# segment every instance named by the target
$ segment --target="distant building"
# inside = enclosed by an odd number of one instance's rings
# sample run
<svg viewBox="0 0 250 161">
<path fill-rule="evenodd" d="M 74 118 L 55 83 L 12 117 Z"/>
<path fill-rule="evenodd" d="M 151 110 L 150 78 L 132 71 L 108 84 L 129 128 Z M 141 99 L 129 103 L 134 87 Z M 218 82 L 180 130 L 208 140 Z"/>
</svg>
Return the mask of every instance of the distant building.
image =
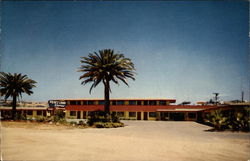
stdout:
<svg viewBox="0 0 250 161">
<path fill-rule="evenodd" d="M 118 115 L 120 119 L 131 120 L 161 120 L 184 121 L 198 121 L 202 122 L 207 114 L 217 109 L 233 112 L 240 110 L 245 107 L 250 107 L 250 102 L 224 102 L 223 104 L 215 105 L 207 104 L 204 102 L 196 103 L 199 105 L 173 105 L 177 101 L 174 99 L 110 99 L 110 113 Z M 17 108 L 17 113 L 22 114 L 28 118 L 33 118 L 41 116 L 53 116 L 57 110 L 61 110 L 65 112 L 65 117 L 71 119 L 87 119 L 90 114 L 95 111 L 104 111 L 104 99 L 59 99 L 57 100 L 49 100 L 48 103 L 40 102 L 22 102 L 18 103 Z M 3 102 L 5 101 L 0 101 L 0 108 L 1 116 L 7 115 L 11 116 L 11 101 Z"/>
<path fill-rule="evenodd" d="M 174 99 L 110 99 L 110 109 L 111 113 L 117 114 L 121 119 L 134 120 L 174 120 L 178 121 L 178 120 L 182 121 L 183 120 L 196 121 L 201 118 L 201 111 L 206 109 L 215 108 L 215 106 L 211 106 L 183 105 L 171 105 L 177 101 Z M 59 100 L 50 100 L 49 102 L 50 108 L 64 109 L 66 113 L 66 118 L 82 119 L 86 119 L 91 112 L 96 111 L 104 111 L 104 99 L 61 99 Z M 64 107 L 61 106 L 63 103 Z"/>
<path fill-rule="evenodd" d="M 52 112 L 52 110 L 49 110 L 48 107 L 49 107 L 47 102 L 38 102 L 30 101 L 28 102 L 24 101 L 22 101 L 20 102 L 17 103 L 16 111 L 17 109 L 17 114 L 21 114 L 21 113 L 28 118 L 31 118 L 39 116 L 50 116 Z M 0 100 L 0 108 L 1 116 L 7 116 L 11 117 L 12 103 L 12 101 L 6 100 L 8 101 Z"/>
</svg>

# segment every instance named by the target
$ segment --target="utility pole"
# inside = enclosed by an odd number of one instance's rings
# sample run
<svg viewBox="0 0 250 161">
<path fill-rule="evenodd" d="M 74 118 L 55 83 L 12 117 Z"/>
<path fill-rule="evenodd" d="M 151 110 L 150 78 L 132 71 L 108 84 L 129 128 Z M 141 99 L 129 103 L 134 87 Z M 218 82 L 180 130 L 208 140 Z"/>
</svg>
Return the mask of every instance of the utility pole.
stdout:
<svg viewBox="0 0 250 161">
<path fill-rule="evenodd" d="M 243 85 L 243 79 L 241 75 L 241 102 L 245 101 L 244 100 L 244 96 Z"/>
<path fill-rule="evenodd" d="M 242 93 L 241 97 L 241 101 L 244 102 L 244 91 L 242 91 L 241 95 Z"/>
<path fill-rule="evenodd" d="M 218 97 L 219 93 L 213 93 L 215 96 L 215 103 L 217 106 L 218 102 Z"/>
</svg>

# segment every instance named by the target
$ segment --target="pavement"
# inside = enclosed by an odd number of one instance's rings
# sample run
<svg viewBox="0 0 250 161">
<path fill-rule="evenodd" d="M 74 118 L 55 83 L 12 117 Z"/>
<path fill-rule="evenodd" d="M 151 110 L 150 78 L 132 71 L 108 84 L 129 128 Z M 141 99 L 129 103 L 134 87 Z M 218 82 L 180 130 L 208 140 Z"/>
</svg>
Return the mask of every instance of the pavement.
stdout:
<svg viewBox="0 0 250 161">
<path fill-rule="evenodd" d="M 102 161 L 112 160 L 117 161 L 121 160 L 155 161 L 159 160 L 164 161 L 247 161 L 250 157 L 250 133 L 236 132 L 211 132 L 207 131 L 210 127 L 195 122 L 155 121 L 122 121 L 127 125 L 123 128 L 102 129 L 88 128 L 84 129 L 72 128 L 49 128 L 31 124 L 27 127 L 20 126 L 17 122 L 15 126 L 9 126 L 2 122 L 1 131 L 1 152 L 3 160 L 80 160 L 86 160 L 91 161 L 95 160 Z"/>
</svg>

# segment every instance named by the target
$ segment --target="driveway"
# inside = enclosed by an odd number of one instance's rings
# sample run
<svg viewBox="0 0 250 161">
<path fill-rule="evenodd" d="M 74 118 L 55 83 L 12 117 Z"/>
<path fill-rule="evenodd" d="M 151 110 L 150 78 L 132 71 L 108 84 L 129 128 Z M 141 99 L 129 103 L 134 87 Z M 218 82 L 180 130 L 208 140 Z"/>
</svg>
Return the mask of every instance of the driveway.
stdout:
<svg viewBox="0 0 250 161">
<path fill-rule="evenodd" d="M 62 129 L 30 128 L 10 127 L 1 127 L 2 136 L 1 141 L 1 145 L 3 160 L 102 160 L 144 160 L 185 161 L 216 161 L 220 160 L 225 161 L 247 161 L 250 157 L 250 133 L 226 132 L 206 132 L 210 127 L 193 122 L 149 121 L 122 121 L 127 125 L 123 128 L 109 129 L 96 129 L 92 128 L 84 129 Z"/>
</svg>

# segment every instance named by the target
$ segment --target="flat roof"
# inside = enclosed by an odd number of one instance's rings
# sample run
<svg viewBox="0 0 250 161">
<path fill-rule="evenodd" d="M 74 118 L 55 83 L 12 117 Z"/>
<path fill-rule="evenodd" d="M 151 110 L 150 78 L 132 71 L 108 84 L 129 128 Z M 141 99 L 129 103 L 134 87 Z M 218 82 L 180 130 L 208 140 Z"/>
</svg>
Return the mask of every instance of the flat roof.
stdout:
<svg viewBox="0 0 250 161">
<path fill-rule="evenodd" d="M 203 109 L 158 109 L 157 112 L 195 112 L 205 110 Z"/>
<path fill-rule="evenodd" d="M 133 101 L 131 100 L 136 101 L 147 101 L 145 100 L 152 101 L 169 101 L 173 103 L 177 102 L 176 101 L 176 99 L 172 99 L 160 98 L 114 98 L 110 99 L 110 101 L 114 101 L 116 100 L 121 101 L 119 100 L 130 101 L 130 100 Z M 96 98 L 98 99 L 92 98 L 82 98 L 78 99 L 59 99 L 49 100 L 52 101 L 89 101 L 87 100 L 94 101 L 102 101 L 105 99 Z"/>
<path fill-rule="evenodd" d="M 47 110 L 47 107 L 29 107 L 25 106 L 27 107 L 16 107 L 16 110 Z M 12 108 L 13 107 L 0 106 L 0 110 L 11 110 Z"/>
<path fill-rule="evenodd" d="M 233 102 L 224 102 L 225 105 L 229 105 L 238 106 L 242 106 L 246 105 L 247 106 L 248 105 L 249 107 L 250 103 L 250 102 L 241 102 L 237 103 Z"/>
</svg>

